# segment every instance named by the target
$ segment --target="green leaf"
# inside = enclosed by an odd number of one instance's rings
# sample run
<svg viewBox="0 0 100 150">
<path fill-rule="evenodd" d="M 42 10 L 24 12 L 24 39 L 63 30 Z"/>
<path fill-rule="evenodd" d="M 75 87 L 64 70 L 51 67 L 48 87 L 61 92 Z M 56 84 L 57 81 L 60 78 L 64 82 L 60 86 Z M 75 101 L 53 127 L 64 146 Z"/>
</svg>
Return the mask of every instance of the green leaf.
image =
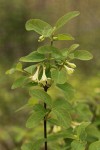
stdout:
<svg viewBox="0 0 100 150">
<path fill-rule="evenodd" d="M 77 16 L 80 14 L 79 11 L 73 11 L 71 12 L 70 12 L 61 17 L 56 23 L 55 25 L 56 29 L 59 29 L 60 28 L 68 22 L 68 21 Z"/>
<path fill-rule="evenodd" d="M 74 40 L 74 36 L 73 38 L 70 34 L 58 34 L 57 36 L 57 40 Z"/>
<path fill-rule="evenodd" d="M 75 137 L 72 132 L 73 131 L 71 131 L 67 129 L 67 130 L 60 131 L 59 133 L 56 133 L 48 136 L 47 141 L 54 141 L 59 139 L 60 138 L 64 138 L 62 139 L 66 138 L 75 139 Z"/>
<path fill-rule="evenodd" d="M 79 126 L 78 125 L 76 129 L 75 129 L 77 133 L 77 135 L 79 139 L 84 141 L 85 140 L 86 140 L 87 135 L 85 130 L 90 123 L 91 122 L 82 122 Z"/>
<path fill-rule="evenodd" d="M 46 113 L 46 111 L 42 105 L 38 104 L 36 104 L 36 108 L 34 108 L 35 110 L 29 118 L 26 123 L 26 127 L 29 128 L 33 128 L 37 126 L 41 121 L 41 119 L 42 121 Z"/>
<path fill-rule="evenodd" d="M 66 109 L 68 111 L 70 111 L 72 108 L 71 104 L 63 98 L 61 97 L 57 98 L 53 103 L 53 108 L 52 106 L 53 111 L 55 109 L 61 109 L 59 108 Z"/>
<path fill-rule="evenodd" d="M 79 141 L 75 140 L 71 143 L 71 150 L 85 150 L 85 144 Z"/>
<path fill-rule="evenodd" d="M 9 75 L 13 74 L 16 70 L 15 68 L 12 68 L 8 70 L 4 73 L 8 75 L 9 73 Z"/>
<path fill-rule="evenodd" d="M 70 55 L 70 58 L 74 59 L 85 60 L 89 60 L 93 58 L 93 55 L 89 52 L 85 50 L 78 50 L 76 51 Z"/>
<path fill-rule="evenodd" d="M 55 83 L 64 84 L 66 82 L 67 78 L 67 74 L 65 69 L 57 70 L 59 69 L 52 69 L 51 72 L 51 76 Z"/>
<path fill-rule="evenodd" d="M 33 143 L 29 142 L 31 143 L 26 143 L 22 145 L 21 150 L 34 150 L 33 147 L 34 149 L 33 145 L 34 147 Z"/>
<path fill-rule="evenodd" d="M 29 31 L 33 30 L 39 34 L 45 36 L 43 37 L 48 37 L 52 34 L 53 28 L 51 27 L 52 26 L 47 23 L 39 19 L 31 19 L 27 21 L 25 27 L 27 28 L 25 29 Z"/>
<path fill-rule="evenodd" d="M 87 136 L 90 137 L 97 139 L 100 139 L 100 131 L 95 125 L 91 124 L 86 128 L 86 130 Z"/>
<path fill-rule="evenodd" d="M 25 62 L 40 62 L 46 59 L 44 55 L 40 54 L 36 51 L 33 52 L 24 57 L 22 57 L 21 56 L 20 61 Z"/>
<path fill-rule="evenodd" d="M 79 44 L 75 44 L 71 45 L 68 49 L 69 53 L 73 52 L 75 50 L 79 47 Z"/>
<path fill-rule="evenodd" d="M 100 140 L 95 142 L 91 144 L 90 143 L 89 150 L 100 150 Z"/>
<path fill-rule="evenodd" d="M 31 96 L 38 98 L 40 100 L 41 100 L 46 103 L 50 106 L 52 105 L 52 100 L 50 96 L 44 91 L 40 89 L 34 89 L 30 91 Z"/>
<path fill-rule="evenodd" d="M 57 118 L 57 122 L 58 121 L 60 126 L 67 129 L 68 128 L 70 127 L 71 123 L 71 118 L 69 114 L 66 109 L 60 109 L 62 108 L 58 109 L 57 108 L 53 110 L 52 109 L 52 113 L 56 115 Z"/>
<path fill-rule="evenodd" d="M 36 65 L 32 65 L 23 69 L 25 70 L 25 71 L 31 74 L 33 74 L 34 71 L 36 67 Z"/>
<path fill-rule="evenodd" d="M 66 99 L 70 100 L 71 99 L 73 98 L 75 91 L 73 87 L 68 83 L 63 83 L 65 84 L 57 84 L 57 87 L 62 90 L 62 91 L 66 97 Z"/>
<path fill-rule="evenodd" d="M 16 70 L 21 71 L 22 71 L 22 63 L 20 61 L 16 66 Z"/>
<path fill-rule="evenodd" d="M 51 46 L 46 45 L 44 46 L 39 47 L 37 51 L 39 52 L 37 53 L 44 54 L 50 53 L 52 55 L 50 56 L 54 58 L 58 58 L 62 55 L 61 54 L 58 48 Z"/>
<path fill-rule="evenodd" d="M 16 80 L 15 81 L 12 86 L 11 89 L 16 89 L 14 88 L 22 87 L 26 82 L 27 84 L 27 77 L 25 76 L 23 76 L 21 77 Z"/>
</svg>

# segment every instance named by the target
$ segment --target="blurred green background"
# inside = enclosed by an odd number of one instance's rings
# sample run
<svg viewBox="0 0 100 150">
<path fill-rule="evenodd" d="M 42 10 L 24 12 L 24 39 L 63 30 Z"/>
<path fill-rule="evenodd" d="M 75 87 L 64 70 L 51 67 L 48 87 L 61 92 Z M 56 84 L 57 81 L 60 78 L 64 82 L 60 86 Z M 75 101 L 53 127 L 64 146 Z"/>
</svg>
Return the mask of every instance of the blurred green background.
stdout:
<svg viewBox="0 0 100 150">
<path fill-rule="evenodd" d="M 18 150 L 23 141 L 29 137 L 29 138 L 33 135 L 31 134 L 38 135 L 38 133 L 36 130 L 32 132 L 25 128 L 25 122 L 28 116 L 28 110 L 24 110 L 16 113 L 15 111 L 21 106 L 26 103 L 29 97 L 27 90 L 21 89 L 15 90 L 11 90 L 11 86 L 16 76 L 10 76 L 5 75 L 5 71 L 13 66 L 13 64 L 17 62 L 20 57 L 27 54 L 33 50 L 37 50 L 35 49 L 42 44 L 37 42 L 38 36 L 35 32 L 27 32 L 25 29 L 25 23 L 28 19 L 33 18 L 38 18 L 48 22 L 53 25 L 59 17 L 70 11 L 77 10 L 81 12 L 80 16 L 76 18 L 71 21 L 61 30 L 59 32 L 72 34 L 76 40 L 72 42 L 70 41 L 68 42 L 56 43 L 56 46 L 63 47 L 63 48 L 70 45 L 74 43 L 79 43 L 81 49 L 89 50 L 94 56 L 93 60 L 84 62 L 76 61 L 77 67 L 75 73 L 68 79 L 76 89 L 76 93 L 75 100 L 84 101 L 88 102 L 89 100 L 93 105 L 96 101 L 96 105 L 100 105 L 100 18 L 100 0 L 83 0 L 85 1 L 77 0 L 0 0 L 0 150 Z M 37 131 L 41 131 L 41 127 Z M 100 114 L 98 116 L 100 119 Z"/>
</svg>

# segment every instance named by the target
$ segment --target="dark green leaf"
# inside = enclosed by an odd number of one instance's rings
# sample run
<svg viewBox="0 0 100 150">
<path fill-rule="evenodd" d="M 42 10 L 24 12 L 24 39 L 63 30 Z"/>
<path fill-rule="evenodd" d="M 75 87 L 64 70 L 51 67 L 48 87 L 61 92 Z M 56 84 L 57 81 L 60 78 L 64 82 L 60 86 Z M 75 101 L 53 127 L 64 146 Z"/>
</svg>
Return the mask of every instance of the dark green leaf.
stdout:
<svg viewBox="0 0 100 150">
<path fill-rule="evenodd" d="M 66 99 L 70 100 L 71 99 L 73 98 L 75 90 L 73 88 L 69 83 L 66 83 L 62 84 L 57 84 L 57 87 L 61 89 L 62 91 L 62 93 L 63 91 L 66 97 Z"/>
<path fill-rule="evenodd" d="M 52 26 L 47 23 L 39 19 L 31 19 L 27 21 L 25 27 L 27 28 L 25 29 L 29 31 L 33 30 L 39 34 L 44 36 L 45 37 L 49 37 L 51 35 L 53 28 L 51 27 Z"/>
<path fill-rule="evenodd" d="M 46 59 L 44 55 L 40 54 L 36 51 L 33 52 L 24 57 L 22 57 L 21 56 L 20 61 L 25 62 L 40 62 Z"/>
<path fill-rule="evenodd" d="M 79 126 L 78 125 L 76 129 L 75 129 L 77 133 L 78 138 L 83 141 L 87 140 L 86 139 L 86 137 L 87 135 L 85 130 L 90 123 L 91 122 L 82 122 Z"/>
<path fill-rule="evenodd" d="M 42 121 L 46 113 L 46 111 L 42 105 L 38 104 L 37 103 L 36 108 L 34 108 L 35 110 L 32 114 L 27 121 L 26 126 L 26 127 L 31 128 L 33 128 L 38 125 L 41 121 L 41 119 Z"/>
<path fill-rule="evenodd" d="M 30 91 L 31 96 L 38 98 L 40 100 L 41 100 L 46 103 L 50 106 L 52 105 L 52 100 L 50 96 L 44 91 L 40 89 L 34 89 Z"/>
<path fill-rule="evenodd" d="M 51 76 L 55 83 L 64 84 L 66 82 L 67 78 L 67 74 L 65 69 L 57 70 L 59 69 L 52 69 L 51 72 Z"/>
<path fill-rule="evenodd" d="M 85 144 L 79 141 L 75 140 L 71 143 L 71 150 L 85 150 Z"/>
<path fill-rule="evenodd" d="M 61 109 L 59 108 L 66 109 L 68 111 L 70 111 L 72 108 L 71 104 L 63 98 L 61 97 L 57 98 L 53 103 L 53 108 L 52 106 L 53 111 L 55 109 Z"/>
<path fill-rule="evenodd" d="M 68 22 L 68 21 L 77 16 L 80 14 L 79 11 L 73 11 L 71 12 L 70 12 L 61 17 L 56 23 L 55 25 L 56 29 L 59 29 L 60 28 Z"/>
<path fill-rule="evenodd" d="M 61 53 L 58 48 L 51 46 L 46 45 L 44 46 L 39 47 L 37 51 L 39 52 L 37 53 L 44 54 L 50 53 L 51 55 L 51 57 L 56 58 L 57 58 L 61 57 Z"/>
</svg>

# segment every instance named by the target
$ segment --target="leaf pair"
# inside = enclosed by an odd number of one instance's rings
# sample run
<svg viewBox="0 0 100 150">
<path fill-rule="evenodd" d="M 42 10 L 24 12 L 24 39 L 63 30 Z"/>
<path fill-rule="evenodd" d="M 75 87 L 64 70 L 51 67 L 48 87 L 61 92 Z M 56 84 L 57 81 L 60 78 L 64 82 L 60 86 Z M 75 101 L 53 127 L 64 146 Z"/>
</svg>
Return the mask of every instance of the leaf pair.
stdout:
<svg viewBox="0 0 100 150">
<path fill-rule="evenodd" d="M 54 32 L 60 28 L 68 22 L 68 21 L 77 16 L 80 14 L 78 11 L 73 11 L 71 12 L 70 12 L 61 17 L 56 23 L 54 29 L 52 26 L 45 22 L 39 19 L 31 19 L 28 21 L 27 21 L 25 26 L 26 28 L 26 30 L 31 31 L 32 30 L 38 33 L 39 34 L 44 36 L 45 37 L 50 37 L 53 33 Z"/>
</svg>

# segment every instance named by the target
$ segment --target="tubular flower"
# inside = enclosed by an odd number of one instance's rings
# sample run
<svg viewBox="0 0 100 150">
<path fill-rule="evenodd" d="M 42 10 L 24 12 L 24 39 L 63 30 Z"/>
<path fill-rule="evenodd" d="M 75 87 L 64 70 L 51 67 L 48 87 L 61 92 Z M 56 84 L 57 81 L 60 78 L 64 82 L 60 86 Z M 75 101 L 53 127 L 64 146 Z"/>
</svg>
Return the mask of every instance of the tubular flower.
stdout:
<svg viewBox="0 0 100 150">
<path fill-rule="evenodd" d="M 32 80 L 32 81 L 36 82 L 40 81 L 38 79 L 39 74 L 39 70 L 40 66 L 37 66 L 37 69 L 34 75 L 30 77 Z"/>
<path fill-rule="evenodd" d="M 47 81 L 47 77 L 45 72 L 46 68 L 47 67 L 43 66 L 43 72 L 42 76 L 40 80 L 40 83 L 45 83 Z"/>
<path fill-rule="evenodd" d="M 73 63 L 71 63 L 67 61 L 65 62 L 72 68 L 76 68 L 76 65 Z"/>
<path fill-rule="evenodd" d="M 74 69 L 66 66 L 65 64 L 64 66 L 67 71 L 67 72 L 69 75 L 73 73 L 74 71 Z"/>
</svg>

